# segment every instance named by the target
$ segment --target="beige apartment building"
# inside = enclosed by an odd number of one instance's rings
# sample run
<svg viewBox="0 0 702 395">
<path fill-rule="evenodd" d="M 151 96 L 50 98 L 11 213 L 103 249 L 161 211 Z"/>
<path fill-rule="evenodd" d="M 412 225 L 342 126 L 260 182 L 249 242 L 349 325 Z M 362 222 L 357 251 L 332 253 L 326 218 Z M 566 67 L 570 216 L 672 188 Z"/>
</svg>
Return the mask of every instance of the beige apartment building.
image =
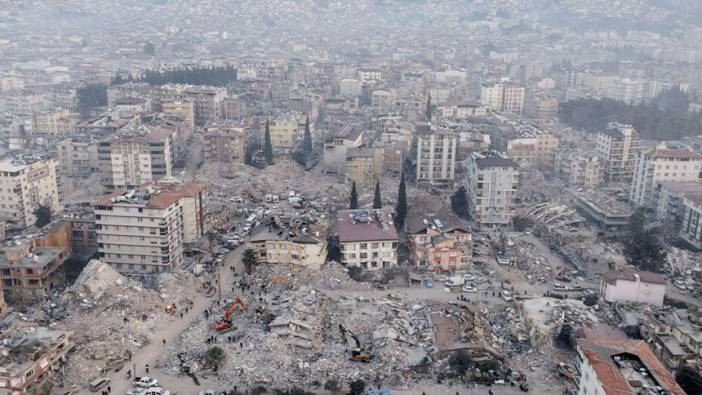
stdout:
<svg viewBox="0 0 702 395">
<path fill-rule="evenodd" d="M 699 182 L 702 174 L 702 155 L 687 149 L 672 149 L 664 146 L 660 146 L 652 150 L 638 153 L 630 194 L 631 200 L 637 205 L 653 209 L 654 203 L 654 193 L 658 182 L 668 181 L 685 182 Z"/>
<path fill-rule="evenodd" d="M 486 106 L 495 111 L 500 111 L 518 113 L 524 112 L 524 106 L 526 95 L 526 89 L 524 85 L 507 82 L 497 83 L 485 84 L 481 85 L 481 103 Z"/>
<path fill-rule="evenodd" d="M 317 270 L 325 263 L 327 255 L 327 235 L 325 227 L 313 225 L 308 228 L 290 224 L 277 229 L 265 226 L 260 226 L 246 243 L 247 247 L 255 251 L 258 263 L 281 264 L 289 264 Z"/>
<path fill-rule="evenodd" d="M 171 176 L 174 163 L 174 137 L 176 130 L 164 127 L 157 127 L 153 128 L 143 126 L 139 128 L 121 131 L 118 135 L 109 137 L 98 143 L 98 159 L 102 183 L 106 188 L 114 190 L 123 190 Z"/>
<path fill-rule="evenodd" d="M 182 264 L 185 244 L 194 242 L 206 234 L 205 216 L 207 211 L 206 188 L 203 184 L 184 183 L 182 184 L 150 184 L 122 194 L 114 194 L 98 199 L 94 204 L 99 259 L 109 264 L 118 271 L 125 274 L 142 275 L 151 275 L 171 270 Z"/>
<path fill-rule="evenodd" d="M 292 149 L 298 136 L 298 127 L 299 123 L 297 117 L 293 115 L 289 115 L 269 120 L 271 144 L 276 150 L 288 151 Z"/>
<path fill-rule="evenodd" d="M 368 148 L 352 148 L 347 150 L 346 157 L 346 166 L 345 173 L 346 183 L 350 184 L 355 181 L 357 188 L 363 188 L 373 186 L 380 177 L 382 172 L 383 154 L 382 149 Z"/>
<path fill-rule="evenodd" d="M 31 163 L 6 159 L 0 162 L 0 218 L 20 226 L 32 226 L 36 221 L 35 210 L 41 205 L 50 207 L 55 212 L 62 210 L 59 192 L 60 180 L 56 161 L 52 159 L 39 160 Z"/>
<path fill-rule="evenodd" d="M 184 123 L 184 127 L 188 130 L 188 134 L 194 132 L 195 124 L 195 106 L 192 100 L 172 100 L 172 101 L 161 102 L 161 111 L 167 114 L 172 114 L 177 116 L 182 119 Z"/>
<path fill-rule="evenodd" d="M 510 223 L 514 215 L 514 199 L 518 188 L 519 166 L 514 160 L 484 154 L 472 153 L 468 161 L 466 183 L 469 198 L 475 221 L 481 225 L 505 225 Z"/>
<path fill-rule="evenodd" d="M 96 143 L 87 138 L 69 138 L 57 143 L 58 159 L 61 174 L 65 176 L 74 177 L 87 177 L 99 170 L 98 153 L 98 147 Z"/>
<path fill-rule="evenodd" d="M 70 112 L 67 110 L 58 110 L 36 113 L 34 113 L 31 119 L 30 127 L 28 132 L 33 135 L 37 134 L 44 135 L 65 135 L 75 132 L 79 121 L 79 114 Z"/>
<path fill-rule="evenodd" d="M 507 141 L 507 154 L 521 166 L 528 166 L 532 165 L 539 166 L 552 167 L 554 162 L 554 157 L 559 147 L 559 138 L 555 136 L 547 131 L 535 128 L 529 128 L 510 137 Z"/>
<path fill-rule="evenodd" d="M 337 230 L 341 246 L 342 258 L 342 263 L 348 267 L 355 266 L 367 271 L 374 271 L 393 268 L 397 265 L 397 249 L 399 241 L 392 214 L 391 209 L 367 210 L 338 210 L 337 215 Z"/>
<path fill-rule="evenodd" d="M 634 172 L 636 157 L 640 149 L 640 140 L 639 135 L 631 125 L 615 123 L 610 123 L 605 131 L 598 133 L 596 151 L 599 158 L 603 161 L 604 169 L 604 178 L 607 183 L 630 183 Z"/>
<path fill-rule="evenodd" d="M 449 189 L 453 187 L 455 176 L 455 166 L 458 140 L 458 136 L 453 131 L 443 128 L 433 129 L 428 125 L 421 125 L 417 127 L 416 135 L 417 137 L 417 162 L 416 166 L 417 182 L 418 187 L 427 188 Z"/>
<path fill-rule="evenodd" d="M 207 124 L 204 129 L 205 151 L 205 160 L 212 162 L 235 163 L 243 163 L 245 158 L 245 154 L 247 139 L 247 125 L 235 123 L 214 123 L 212 124 Z"/>
</svg>

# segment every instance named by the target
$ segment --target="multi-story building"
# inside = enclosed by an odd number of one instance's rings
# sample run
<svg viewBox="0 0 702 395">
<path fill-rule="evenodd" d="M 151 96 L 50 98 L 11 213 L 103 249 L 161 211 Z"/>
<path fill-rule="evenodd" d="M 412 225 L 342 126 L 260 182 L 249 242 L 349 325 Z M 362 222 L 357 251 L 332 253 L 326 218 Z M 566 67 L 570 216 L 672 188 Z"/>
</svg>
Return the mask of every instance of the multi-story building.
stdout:
<svg viewBox="0 0 702 395">
<path fill-rule="evenodd" d="M 327 238 L 325 226 L 321 225 L 306 225 L 289 223 L 277 225 L 275 227 L 263 225 L 259 226 L 247 242 L 247 248 L 254 249 L 258 263 L 267 263 L 290 264 L 318 270 L 325 263 L 327 255 Z"/>
<path fill-rule="evenodd" d="M 650 272 L 642 271 L 625 270 L 603 273 L 600 285 L 600 297 L 610 303 L 623 302 L 643 303 L 662 307 L 665 294 L 666 281 L 665 277 L 659 274 Z"/>
<path fill-rule="evenodd" d="M 528 166 L 532 165 L 550 168 L 553 166 L 555 154 L 558 150 L 560 139 L 547 131 L 530 125 L 521 125 L 520 129 L 516 130 L 514 134 L 507 137 L 507 143 L 506 150 L 507 154 L 521 166 Z"/>
<path fill-rule="evenodd" d="M 328 174 L 339 175 L 344 173 L 346 162 L 346 154 L 349 149 L 358 148 L 361 146 L 363 139 L 363 133 L 361 129 L 348 122 L 335 133 L 333 137 L 329 138 L 325 141 L 322 165 L 323 163 L 324 172 Z"/>
<path fill-rule="evenodd" d="M 87 177 L 99 170 L 98 151 L 96 143 L 89 138 L 74 137 L 63 140 L 57 144 L 58 158 L 60 169 L 60 173 L 65 176 L 74 177 Z"/>
<path fill-rule="evenodd" d="M 593 337 L 585 339 L 576 339 L 577 347 L 580 378 L 578 395 L 601 394 L 634 395 L 654 392 L 675 395 L 685 395 L 685 391 L 678 385 L 675 379 L 655 355 L 645 340 Z M 643 389 L 657 389 L 654 391 L 647 391 Z"/>
<path fill-rule="evenodd" d="M 289 114 L 284 116 L 278 117 L 270 120 L 269 123 L 271 143 L 276 150 L 287 151 L 291 150 L 297 140 L 299 133 L 298 131 L 299 121 L 296 115 Z"/>
<path fill-rule="evenodd" d="M 555 153 L 554 172 L 570 186 L 574 186 L 586 188 L 595 188 L 603 182 L 603 169 L 602 162 L 598 156 L 593 152 L 585 152 L 577 150 L 563 150 Z"/>
<path fill-rule="evenodd" d="M 495 111 L 501 111 L 517 113 L 522 113 L 524 110 L 524 106 L 526 95 L 526 89 L 524 85 L 508 82 L 485 84 L 481 85 L 481 103 L 486 106 Z"/>
<path fill-rule="evenodd" d="M 382 149 L 372 148 L 352 148 L 347 150 L 346 156 L 345 179 L 348 184 L 355 182 L 358 188 L 362 188 L 372 186 L 380 177 L 382 173 L 382 169 L 383 153 Z"/>
<path fill-rule="evenodd" d="M 39 160 L 32 163 L 5 159 L 0 162 L 0 216 L 6 220 L 21 226 L 30 226 L 36 222 L 35 211 L 41 206 L 49 207 L 54 213 L 62 209 L 59 191 L 60 180 L 56 161 L 52 159 Z"/>
<path fill-rule="evenodd" d="M 64 284 L 64 274 L 61 267 L 70 254 L 70 227 L 66 224 L 55 224 L 39 237 L 31 239 L 22 239 L 2 247 L 0 258 L 0 277 L 5 298 L 10 302 L 21 303 L 40 301 L 54 290 Z"/>
<path fill-rule="evenodd" d="M 346 98 L 355 98 L 361 96 L 362 92 L 362 83 L 357 79 L 341 79 L 338 84 L 339 91 L 339 95 Z"/>
<path fill-rule="evenodd" d="M 72 333 L 26 323 L 14 322 L 11 327 L 3 332 L 0 338 L 0 380 L 0 390 L 4 394 L 12 395 L 37 394 L 49 394 L 54 386 L 51 380 L 65 362 L 65 358 L 74 345 L 70 340 Z"/>
<path fill-rule="evenodd" d="M 654 208 L 656 212 L 656 217 L 658 221 L 675 225 L 676 227 L 681 225 L 684 215 L 684 206 L 683 201 L 685 197 L 690 197 L 694 195 L 698 195 L 702 196 L 702 183 L 698 182 L 683 182 L 661 181 L 657 183 L 654 194 Z"/>
<path fill-rule="evenodd" d="M 206 233 L 205 217 L 206 213 L 206 189 L 204 185 L 191 183 L 182 184 L 150 184 L 123 194 L 114 194 L 98 199 L 94 204 L 99 258 L 121 273 L 137 275 L 151 275 L 170 270 L 179 266 L 183 261 L 184 245 L 195 241 Z"/>
<path fill-rule="evenodd" d="M 609 191 L 592 190 L 578 192 L 576 195 L 576 206 L 579 212 L 593 224 L 600 229 L 600 235 L 607 237 L 623 237 L 629 235 L 631 218 L 633 211 L 630 205 Z"/>
<path fill-rule="evenodd" d="M 702 155 L 687 149 L 671 149 L 661 146 L 652 150 L 641 152 L 637 155 L 633 180 L 630 192 L 630 199 L 637 205 L 653 209 L 655 189 L 658 182 L 665 181 L 690 182 L 699 182 L 702 172 Z"/>
<path fill-rule="evenodd" d="M 648 85 L 646 80 L 622 78 L 623 79 L 617 79 L 612 82 L 609 87 L 609 91 L 605 92 L 605 95 L 610 98 L 621 101 L 627 104 L 634 105 L 641 103 L 646 96 Z"/>
<path fill-rule="evenodd" d="M 161 110 L 163 113 L 176 115 L 183 120 L 184 126 L 189 132 L 188 134 L 194 132 L 195 124 L 195 105 L 192 100 L 173 100 L 169 101 L 161 102 Z"/>
<path fill-rule="evenodd" d="M 684 215 L 680 232 L 681 238 L 698 250 L 702 250 L 702 196 L 698 195 L 692 195 L 690 196 L 686 196 L 683 201 L 684 209 Z"/>
<path fill-rule="evenodd" d="M 531 117 L 542 119 L 552 118 L 558 115 L 559 103 L 557 98 L 539 95 L 533 95 L 535 96 L 528 97 L 525 103 L 525 113 Z"/>
<path fill-rule="evenodd" d="M 227 92 L 226 88 L 219 87 L 199 86 L 197 87 L 188 87 L 180 93 L 183 98 L 191 99 L 194 104 L 194 120 L 196 125 L 203 125 L 217 121 L 221 118 L 222 110 L 222 103 L 227 96 Z"/>
<path fill-rule="evenodd" d="M 117 135 L 104 139 L 98 143 L 98 159 L 101 176 L 101 183 L 109 189 L 120 190 L 131 188 L 166 177 L 171 176 L 174 163 L 174 140 L 175 130 L 167 127 L 142 127 L 135 129 L 123 130 Z"/>
<path fill-rule="evenodd" d="M 473 217 L 478 224 L 485 225 L 505 225 L 511 222 L 514 214 L 513 207 L 513 201 L 518 189 L 519 166 L 515 161 L 501 157 L 477 153 L 472 153 L 468 161 L 466 182 L 467 190 L 473 212 Z"/>
<path fill-rule="evenodd" d="M 75 132 L 79 119 L 79 115 L 75 113 L 72 113 L 67 110 L 60 110 L 54 111 L 34 113 L 31 119 L 32 122 L 28 124 L 28 133 L 34 135 L 53 135 L 53 136 L 69 134 Z"/>
<path fill-rule="evenodd" d="M 381 148 L 383 157 L 382 162 L 382 172 L 383 176 L 398 177 L 401 175 L 403 168 L 405 151 L 400 143 L 386 144 Z"/>
<path fill-rule="evenodd" d="M 337 231 L 340 243 L 342 256 L 342 263 L 349 267 L 359 267 L 363 270 L 373 271 L 394 268 L 397 264 L 397 249 L 399 241 L 391 210 L 387 209 L 367 210 L 361 209 L 357 210 L 338 210 L 337 215 Z"/>
<path fill-rule="evenodd" d="M 358 80 L 360 81 L 361 85 L 366 84 L 374 84 L 383 80 L 382 70 L 374 68 L 359 68 L 356 73 Z"/>
<path fill-rule="evenodd" d="M 437 111 L 442 117 L 452 119 L 463 119 L 477 117 L 483 117 L 487 115 L 488 110 L 486 106 L 480 103 L 466 102 L 447 102 L 437 107 Z"/>
<path fill-rule="evenodd" d="M 417 162 L 416 167 L 417 183 L 418 187 L 427 188 L 452 189 L 455 178 L 455 168 L 458 140 L 457 134 L 451 130 L 444 128 L 433 128 L 429 125 L 418 125 L 416 130 L 417 146 Z"/>
<path fill-rule="evenodd" d="M 603 160 L 604 168 L 604 178 L 607 183 L 630 183 L 634 172 L 636 157 L 640 149 L 640 142 L 639 135 L 631 125 L 627 125 L 615 123 L 610 123 L 605 131 L 598 133 L 596 150 L 598 157 Z"/>
<path fill-rule="evenodd" d="M 247 126 L 243 124 L 225 122 L 227 123 L 220 123 L 208 124 L 204 126 L 205 156 L 205 160 L 213 162 L 236 163 L 243 163 L 245 158 L 245 153 L 247 141 Z"/>
<path fill-rule="evenodd" d="M 410 262 L 418 268 L 433 271 L 454 271 L 468 269 L 472 262 L 472 234 L 470 228 L 454 215 L 448 214 L 421 216 L 423 215 L 416 214 L 408 217 L 407 226 L 410 249 Z"/>
<path fill-rule="evenodd" d="M 242 106 L 242 102 L 237 98 L 227 98 L 223 100 L 222 106 L 223 110 L 222 115 L 225 120 L 237 120 L 241 119 L 243 115 Z"/>
</svg>

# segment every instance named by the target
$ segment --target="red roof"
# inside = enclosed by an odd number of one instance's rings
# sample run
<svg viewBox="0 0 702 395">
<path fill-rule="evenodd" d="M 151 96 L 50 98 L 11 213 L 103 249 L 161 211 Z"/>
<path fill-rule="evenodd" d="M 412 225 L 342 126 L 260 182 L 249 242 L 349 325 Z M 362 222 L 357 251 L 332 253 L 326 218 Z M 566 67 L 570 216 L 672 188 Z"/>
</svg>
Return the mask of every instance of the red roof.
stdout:
<svg viewBox="0 0 702 395">
<path fill-rule="evenodd" d="M 341 210 L 337 212 L 337 230 L 340 242 L 386 241 L 395 241 L 399 239 L 393 221 L 392 213 L 390 209 L 371 210 L 358 209 L 360 210 Z"/>
<path fill-rule="evenodd" d="M 622 354 L 630 354 L 636 356 L 642 363 L 658 384 L 674 395 L 686 395 L 669 372 L 653 353 L 648 344 L 641 340 L 591 338 L 577 340 L 578 347 L 584 356 L 593 367 L 606 394 L 611 395 L 627 395 L 636 393 L 615 362 L 613 357 Z"/>
</svg>

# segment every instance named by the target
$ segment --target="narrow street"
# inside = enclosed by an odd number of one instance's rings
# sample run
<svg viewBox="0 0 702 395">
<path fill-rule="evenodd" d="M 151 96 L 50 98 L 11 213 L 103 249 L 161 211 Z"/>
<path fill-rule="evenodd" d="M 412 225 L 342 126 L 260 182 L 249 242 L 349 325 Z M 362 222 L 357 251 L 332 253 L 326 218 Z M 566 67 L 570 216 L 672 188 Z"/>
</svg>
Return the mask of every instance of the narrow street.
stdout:
<svg viewBox="0 0 702 395">
<path fill-rule="evenodd" d="M 151 367 L 148 376 L 157 379 L 162 387 L 178 393 L 189 393 L 187 387 L 197 388 L 189 377 L 185 376 L 179 377 L 168 375 L 153 368 L 163 354 L 167 345 L 177 340 L 180 334 L 184 331 L 197 319 L 203 315 L 205 310 L 211 306 L 217 295 L 210 297 L 200 294 L 193 302 L 193 308 L 180 319 L 165 325 L 161 332 L 150 336 L 148 345 L 142 348 L 140 352 L 132 357 L 132 363 L 124 366 L 120 371 L 107 374 L 111 381 L 112 394 L 125 394 L 132 388 L 131 384 L 134 376 L 146 375 L 145 368 L 147 364 Z M 229 269 L 229 265 L 235 265 L 238 273 L 242 271 L 241 259 L 243 247 L 229 253 L 224 264 L 217 269 L 219 274 L 222 288 L 227 289 L 233 282 L 233 273 Z M 94 394 L 85 388 L 78 394 Z M 127 370 L 132 370 L 131 378 L 127 379 Z M 166 347 L 162 342 L 166 339 Z M 135 372 L 133 366 L 137 366 Z"/>
</svg>

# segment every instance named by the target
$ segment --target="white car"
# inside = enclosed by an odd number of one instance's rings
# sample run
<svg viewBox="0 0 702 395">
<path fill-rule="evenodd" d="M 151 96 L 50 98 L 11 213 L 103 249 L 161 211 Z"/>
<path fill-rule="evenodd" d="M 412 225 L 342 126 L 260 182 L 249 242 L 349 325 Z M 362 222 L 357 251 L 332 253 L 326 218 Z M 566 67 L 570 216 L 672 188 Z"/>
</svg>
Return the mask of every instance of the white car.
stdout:
<svg viewBox="0 0 702 395">
<path fill-rule="evenodd" d="M 462 287 L 461 291 L 467 293 L 477 293 L 477 291 L 478 291 L 476 287 L 466 285 Z"/>
<path fill-rule="evenodd" d="M 142 388 L 151 388 L 156 387 L 158 386 L 158 382 L 156 379 L 145 376 L 141 376 L 143 377 L 136 377 L 136 379 L 133 383 L 134 386 Z"/>
<path fill-rule="evenodd" d="M 512 300 L 512 294 L 511 292 L 506 290 L 502 290 L 500 293 L 500 295 L 503 299 L 504 300 L 508 302 Z"/>
<path fill-rule="evenodd" d="M 674 285 L 678 288 L 682 290 L 686 290 L 687 288 L 687 283 L 681 280 L 675 280 L 674 283 Z"/>
</svg>

